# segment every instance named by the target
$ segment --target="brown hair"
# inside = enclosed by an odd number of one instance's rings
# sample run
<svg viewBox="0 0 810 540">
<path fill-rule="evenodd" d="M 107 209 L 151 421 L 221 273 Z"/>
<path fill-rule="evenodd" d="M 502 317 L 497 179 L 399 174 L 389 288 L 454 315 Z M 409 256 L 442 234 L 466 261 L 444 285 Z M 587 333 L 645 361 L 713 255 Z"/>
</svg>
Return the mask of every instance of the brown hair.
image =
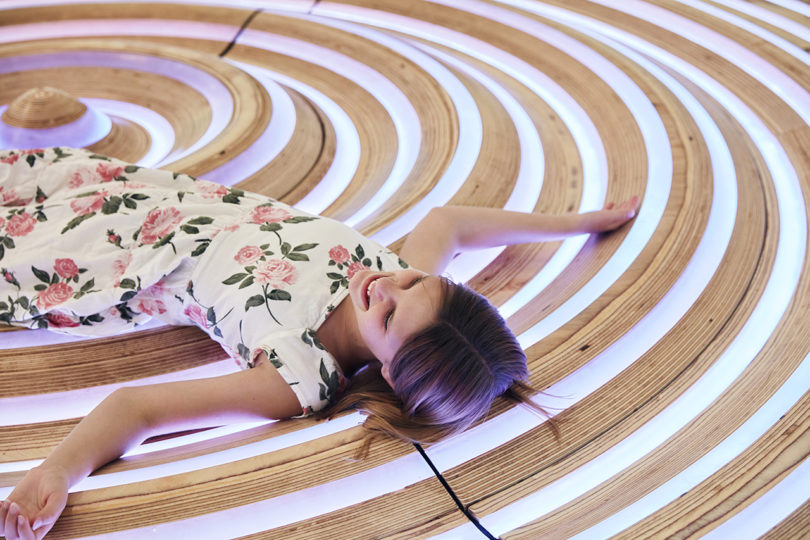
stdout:
<svg viewBox="0 0 810 540">
<path fill-rule="evenodd" d="M 514 403 L 524 403 L 545 414 L 543 410 L 528 399 L 534 390 L 526 384 L 528 373 L 525 353 L 499 313 L 485 298 L 466 287 L 442 278 L 442 299 L 437 321 L 408 340 L 396 354 L 389 367 L 393 390 L 381 376 L 379 362 L 371 363 L 353 377 L 349 391 L 319 417 L 331 417 L 340 411 L 358 409 L 367 415 L 364 425 L 369 434 L 359 454 L 364 455 L 373 437 L 379 434 L 385 434 L 407 442 L 431 443 L 464 430 L 488 412 L 494 399 L 500 396 Z"/>
</svg>

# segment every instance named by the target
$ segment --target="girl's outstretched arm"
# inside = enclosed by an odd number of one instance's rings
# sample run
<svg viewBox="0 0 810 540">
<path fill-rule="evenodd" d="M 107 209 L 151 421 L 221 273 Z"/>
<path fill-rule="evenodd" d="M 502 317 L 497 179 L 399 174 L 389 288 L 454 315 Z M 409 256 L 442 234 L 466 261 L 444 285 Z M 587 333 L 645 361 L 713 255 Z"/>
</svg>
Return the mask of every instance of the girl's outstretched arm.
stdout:
<svg viewBox="0 0 810 540">
<path fill-rule="evenodd" d="M 301 413 L 301 407 L 292 390 L 265 357 L 260 357 L 256 368 L 218 377 L 117 389 L 85 417 L 41 465 L 29 471 L 0 507 L 0 536 L 5 535 L 8 540 L 41 538 L 50 530 L 66 505 L 68 489 L 98 468 L 115 459 L 150 436 L 241 421 L 271 418 L 287 418 Z"/>
<path fill-rule="evenodd" d="M 609 204 L 602 210 L 578 214 L 574 213 L 559 215 L 515 212 L 492 208 L 451 206 L 434 208 L 409 234 L 399 255 L 411 265 L 429 273 L 441 273 L 457 253 L 465 250 L 515 244 L 557 240 L 583 233 L 606 232 L 617 228 L 634 217 L 639 203 L 639 197 L 635 196 L 618 204 Z"/>
</svg>

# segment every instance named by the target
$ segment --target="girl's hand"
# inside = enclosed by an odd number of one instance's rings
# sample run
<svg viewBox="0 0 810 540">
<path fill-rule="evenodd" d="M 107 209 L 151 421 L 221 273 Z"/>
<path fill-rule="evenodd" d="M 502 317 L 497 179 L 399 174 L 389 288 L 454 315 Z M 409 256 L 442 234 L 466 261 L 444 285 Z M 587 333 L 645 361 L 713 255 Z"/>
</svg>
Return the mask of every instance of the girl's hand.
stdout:
<svg viewBox="0 0 810 540">
<path fill-rule="evenodd" d="M 635 217 L 640 201 L 639 196 L 636 195 L 618 204 L 611 203 L 607 204 L 603 210 L 589 213 L 581 215 L 586 219 L 587 232 L 605 232 L 613 230 L 617 228 L 631 220 Z"/>
<path fill-rule="evenodd" d="M 4 535 L 7 540 L 39 540 L 50 530 L 65 507 L 67 501 L 68 487 L 67 477 L 58 471 L 41 466 L 29 470 L 23 479 L 12 492 L 7 500 L 0 503 L 0 536 Z"/>
</svg>

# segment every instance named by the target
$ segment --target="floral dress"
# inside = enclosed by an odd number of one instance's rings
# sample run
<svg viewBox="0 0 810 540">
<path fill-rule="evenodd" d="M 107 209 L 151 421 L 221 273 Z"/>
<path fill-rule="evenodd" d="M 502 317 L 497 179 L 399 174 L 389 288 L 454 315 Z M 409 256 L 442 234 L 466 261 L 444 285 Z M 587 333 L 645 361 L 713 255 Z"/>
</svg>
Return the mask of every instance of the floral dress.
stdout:
<svg viewBox="0 0 810 540">
<path fill-rule="evenodd" d="M 107 336 L 131 329 L 154 317 L 170 324 L 196 324 L 217 341 L 241 368 L 251 368 L 257 355 L 263 351 L 296 394 L 306 414 L 321 409 L 334 399 L 345 383 L 337 363 L 316 338 L 316 330 L 348 293 L 348 280 L 363 267 L 389 272 L 408 266 L 393 253 L 339 222 L 305 213 L 270 198 L 167 171 L 142 168 L 79 149 L 57 148 L 0 153 L 0 322 L 85 336 Z"/>
</svg>

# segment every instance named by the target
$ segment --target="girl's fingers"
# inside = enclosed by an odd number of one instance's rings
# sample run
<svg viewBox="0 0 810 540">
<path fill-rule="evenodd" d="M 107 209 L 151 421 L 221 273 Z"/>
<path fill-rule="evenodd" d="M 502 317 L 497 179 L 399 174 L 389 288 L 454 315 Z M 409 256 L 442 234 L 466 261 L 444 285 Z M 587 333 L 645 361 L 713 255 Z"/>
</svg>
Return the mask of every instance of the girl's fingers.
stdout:
<svg viewBox="0 0 810 540">
<path fill-rule="evenodd" d="M 11 503 L 8 507 L 4 522 L 4 533 L 7 540 L 17 540 L 18 537 L 17 532 L 17 518 L 19 514 L 19 509 L 16 503 Z"/>
<path fill-rule="evenodd" d="M 3 500 L 0 504 L 0 535 L 5 535 L 5 522 L 8 509 L 8 502 Z"/>
<path fill-rule="evenodd" d="M 18 535 L 21 540 L 36 540 L 36 536 L 31 528 L 29 521 L 23 516 L 21 514 L 18 518 Z"/>
</svg>

